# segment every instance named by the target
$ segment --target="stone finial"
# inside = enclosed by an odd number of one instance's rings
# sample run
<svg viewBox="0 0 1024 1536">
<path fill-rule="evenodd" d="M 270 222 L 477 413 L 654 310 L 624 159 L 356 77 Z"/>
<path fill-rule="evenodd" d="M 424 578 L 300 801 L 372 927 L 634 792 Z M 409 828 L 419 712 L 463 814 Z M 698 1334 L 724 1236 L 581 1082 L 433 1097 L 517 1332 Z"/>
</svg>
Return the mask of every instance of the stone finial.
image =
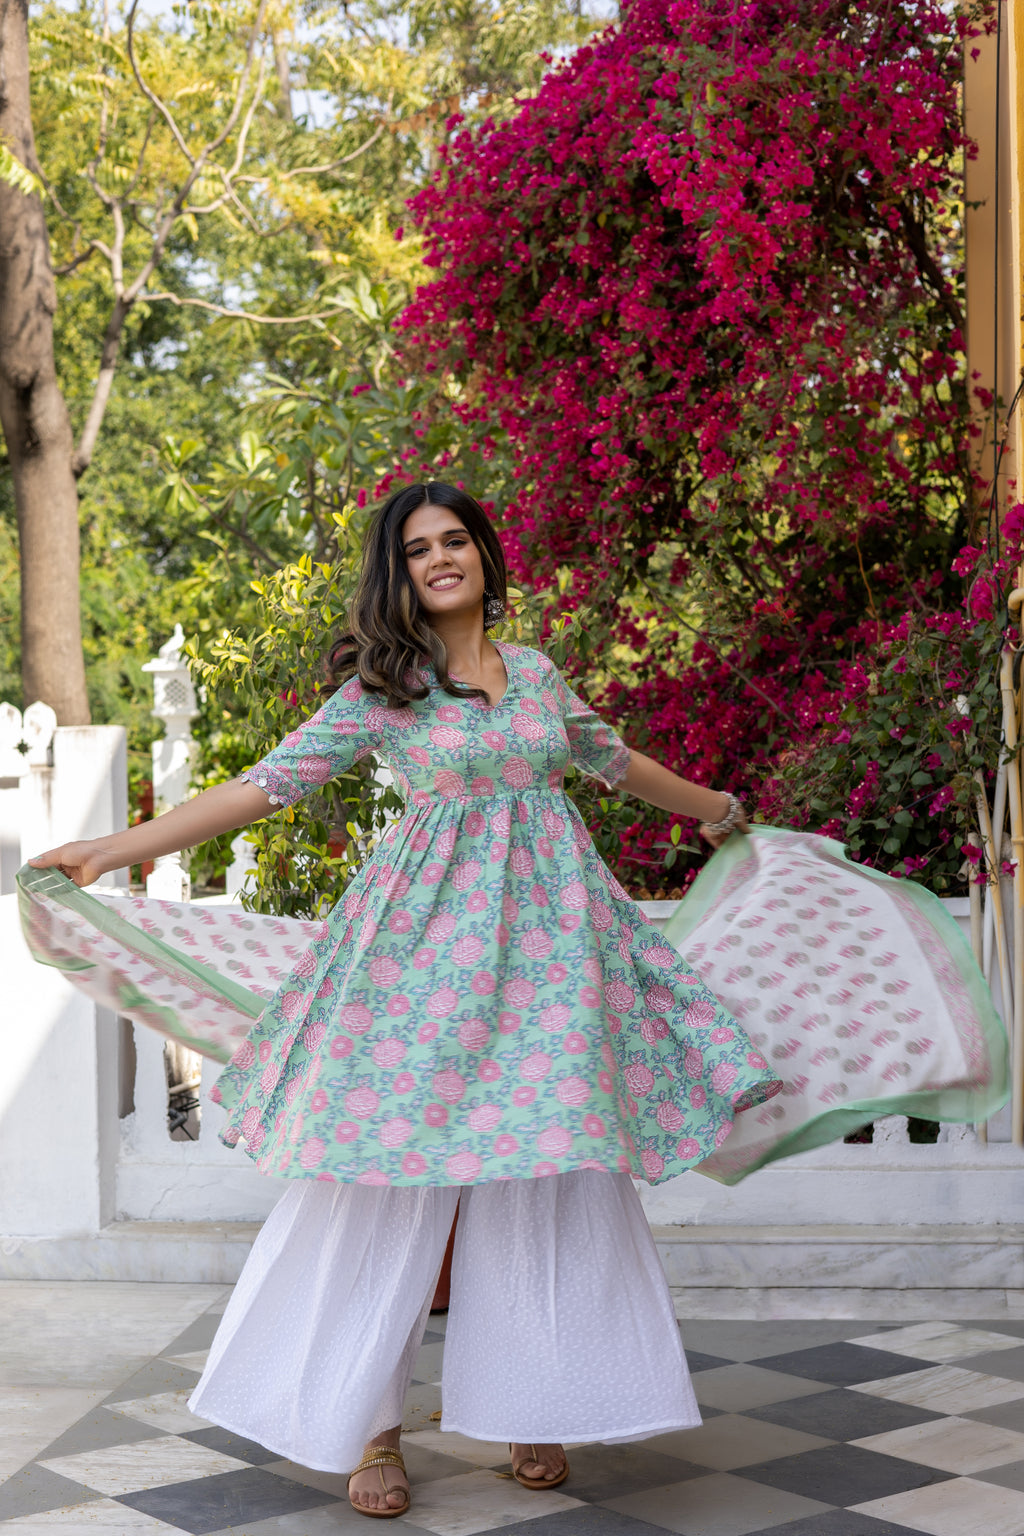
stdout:
<svg viewBox="0 0 1024 1536">
<path fill-rule="evenodd" d="M 14 706 L 7 702 L 0 702 L 0 779 L 19 779 L 27 770 L 27 755 L 19 749 L 24 743 L 23 727 L 21 712 Z"/>
<path fill-rule="evenodd" d="M 141 670 L 152 674 L 154 687 L 154 706 L 151 712 L 153 716 L 164 721 L 167 736 L 188 736 L 189 723 L 198 713 L 194 688 L 187 662 L 180 656 L 184 641 L 182 626 L 177 623 L 171 637 L 159 648 L 157 657 L 144 664 Z"/>
<path fill-rule="evenodd" d="M 50 706 L 37 700 L 26 709 L 23 719 L 24 739 L 28 747 L 28 761 L 31 766 L 46 766 L 50 760 L 50 751 L 57 724 L 56 714 Z"/>
<path fill-rule="evenodd" d="M 191 739 L 191 722 L 198 712 L 195 694 L 187 662 L 181 656 L 185 635 L 179 622 L 156 656 L 141 668 L 152 675 L 154 688 L 153 716 L 164 723 L 164 736 L 155 741 L 152 748 L 154 802 L 157 810 L 162 811 L 180 804 L 187 798 L 196 744 Z M 153 872 L 147 878 L 147 895 L 178 901 L 190 899 L 190 881 L 179 852 L 157 858 Z"/>
<path fill-rule="evenodd" d="M 16 707 L 4 701 L 0 706 L 0 778 L 22 778 L 33 766 L 48 766 L 51 760 L 51 746 L 57 722 L 55 713 L 51 707 L 41 702 L 34 703 L 22 714 Z"/>
<path fill-rule="evenodd" d="M 183 630 L 180 622 L 176 622 L 172 635 L 158 650 L 158 659 L 176 665 L 180 664 L 180 655 L 184 642 Z"/>
</svg>

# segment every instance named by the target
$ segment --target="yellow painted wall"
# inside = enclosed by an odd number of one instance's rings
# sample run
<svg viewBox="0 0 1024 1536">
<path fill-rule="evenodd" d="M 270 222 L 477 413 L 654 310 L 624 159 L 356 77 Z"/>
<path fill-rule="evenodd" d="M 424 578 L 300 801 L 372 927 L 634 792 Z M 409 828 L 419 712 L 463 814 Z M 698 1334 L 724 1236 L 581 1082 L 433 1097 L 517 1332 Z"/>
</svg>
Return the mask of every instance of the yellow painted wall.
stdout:
<svg viewBox="0 0 1024 1536">
<path fill-rule="evenodd" d="M 966 289 L 968 370 L 987 389 L 995 392 L 1003 403 L 997 424 L 993 413 L 976 405 L 975 418 L 981 431 L 974 444 L 976 468 L 988 482 L 994 467 L 993 437 L 1002 432 L 1006 409 L 1016 390 L 1024 361 L 1024 257 L 1024 0 L 1000 0 L 1000 37 L 972 38 L 964 60 L 964 107 L 967 132 L 977 145 L 977 157 L 966 163 Z M 1024 465 L 1024 410 L 1017 408 L 1000 468 L 999 504 L 1003 511 L 1013 501 L 1024 499 L 1024 484 L 1018 484 L 1019 466 Z"/>
<path fill-rule="evenodd" d="M 1024 0 L 1005 0 L 1010 21 L 1008 82 L 1012 107 L 1011 138 L 1011 202 L 1010 217 L 1013 247 L 1009 280 L 1015 302 L 1011 319 L 1018 384 L 1024 373 L 1024 242 Z M 1016 408 L 1011 435 L 1019 480 L 1015 493 L 1015 500 L 1024 502 L 1024 399 Z"/>
</svg>

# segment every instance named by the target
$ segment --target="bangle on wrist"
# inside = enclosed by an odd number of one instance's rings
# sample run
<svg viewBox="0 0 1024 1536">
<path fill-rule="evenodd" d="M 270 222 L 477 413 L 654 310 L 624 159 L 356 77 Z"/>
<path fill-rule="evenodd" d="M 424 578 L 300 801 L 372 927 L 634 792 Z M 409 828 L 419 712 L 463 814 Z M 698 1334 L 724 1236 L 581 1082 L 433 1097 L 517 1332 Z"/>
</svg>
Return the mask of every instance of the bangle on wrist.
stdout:
<svg viewBox="0 0 1024 1536">
<path fill-rule="evenodd" d="M 724 792 L 728 801 L 728 808 L 725 815 L 719 820 L 715 822 L 706 822 L 702 824 L 704 831 L 717 835 L 728 835 L 739 825 L 745 814 L 743 805 L 736 796 L 728 792 Z"/>
</svg>

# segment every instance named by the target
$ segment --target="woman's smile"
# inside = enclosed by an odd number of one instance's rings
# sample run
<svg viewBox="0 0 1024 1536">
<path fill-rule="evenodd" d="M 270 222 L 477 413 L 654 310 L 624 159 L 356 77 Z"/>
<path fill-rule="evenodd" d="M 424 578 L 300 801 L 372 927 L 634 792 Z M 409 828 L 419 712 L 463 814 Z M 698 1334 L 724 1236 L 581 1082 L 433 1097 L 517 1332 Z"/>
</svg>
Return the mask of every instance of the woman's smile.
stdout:
<svg viewBox="0 0 1024 1536">
<path fill-rule="evenodd" d="M 410 579 L 422 606 L 429 613 L 437 615 L 459 613 L 482 605 L 485 581 L 479 549 L 458 515 L 449 508 L 427 503 L 409 515 L 404 527 L 402 546 Z"/>
</svg>

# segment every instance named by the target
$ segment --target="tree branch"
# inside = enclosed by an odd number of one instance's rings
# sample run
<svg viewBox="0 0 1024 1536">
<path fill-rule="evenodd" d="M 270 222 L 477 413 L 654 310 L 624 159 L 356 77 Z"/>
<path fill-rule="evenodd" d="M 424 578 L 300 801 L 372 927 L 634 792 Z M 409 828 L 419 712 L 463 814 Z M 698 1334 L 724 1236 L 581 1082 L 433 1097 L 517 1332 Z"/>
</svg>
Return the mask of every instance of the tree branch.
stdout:
<svg viewBox="0 0 1024 1536">
<path fill-rule="evenodd" d="M 124 321 L 130 307 L 120 295 L 116 300 L 105 332 L 97 381 L 79 441 L 72 457 L 72 471 L 76 479 L 80 478 L 91 462 L 99 432 L 111 393 Z"/>
<path fill-rule="evenodd" d="M 65 263 L 54 267 L 55 276 L 61 277 L 70 275 L 99 252 L 96 243 L 90 243 L 88 248 Z"/>
<path fill-rule="evenodd" d="M 156 112 L 152 110 L 148 118 L 137 161 L 135 174 L 124 190 L 122 201 L 130 206 L 131 195 L 141 178 L 143 173 L 145 159 L 152 132 L 156 119 Z"/>
<path fill-rule="evenodd" d="M 127 53 L 134 77 L 139 88 L 154 108 L 166 121 L 174 139 L 189 165 L 194 167 L 195 161 L 173 115 L 167 106 L 148 85 L 142 76 L 136 59 L 134 45 L 134 29 L 139 0 L 133 0 L 127 18 Z"/>
<path fill-rule="evenodd" d="M 275 179 L 279 181 L 286 181 L 298 176 L 326 174 L 350 162 L 366 152 L 383 135 L 386 125 L 382 119 L 370 138 L 351 152 L 323 165 L 299 167 L 288 171 L 279 172 Z M 266 183 L 270 177 L 237 177 L 239 183 Z"/>
<path fill-rule="evenodd" d="M 144 80 L 135 51 L 135 26 L 139 0 L 132 0 L 127 19 L 127 52 L 134 79 L 152 109 L 139 155 L 135 174 L 121 198 L 103 189 L 97 170 L 105 152 L 107 132 L 107 97 L 104 91 L 98 148 L 85 170 L 94 193 L 112 217 L 115 237 L 109 250 L 96 240 L 90 246 L 103 252 L 110 264 L 115 300 L 105 332 L 97 380 L 82 433 L 72 459 L 73 472 L 78 478 L 90 464 L 109 400 L 126 317 L 159 266 L 175 223 L 188 208 L 189 194 L 242 118 L 237 146 L 230 167 L 215 166 L 224 187 L 223 198 L 215 198 L 209 212 L 229 201 L 258 234 L 257 223 L 238 196 L 235 181 L 244 160 L 248 137 L 265 89 L 266 70 L 261 36 L 269 0 L 260 0 L 248 39 L 243 67 L 239 72 L 231 106 L 218 132 L 194 155 L 169 106 Z M 157 113 L 165 121 L 189 168 L 168 207 L 155 210 L 149 254 L 127 287 L 123 265 L 125 234 L 125 200 L 141 178 L 146 152 Z M 168 302 L 180 307 L 193 307 L 224 318 L 241 319 L 263 325 L 319 324 L 336 313 L 335 309 L 293 316 L 266 316 L 165 291 L 145 296 L 152 302 Z M 347 160 L 365 151 L 383 129 L 379 130 Z M 54 193 L 54 205 L 67 218 Z M 78 235 L 81 225 L 69 219 Z M 254 64 L 258 75 L 252 83 Z M 77 260 L 65 269 L 74 270 Z"/>
<path fill-rule="evenodd" d="M 957 328 L 964 330 L 967 321 L 938 264 L 928 248 L 923 223 L 915 217 L 904 198 L 899 205 L 899 213 L 909 248 L 915 259 L 922 277 L 926 278 L 942 308 Z"/>
<path fill-rule="evenodd" d="M 174 224 L 184 209 L 193 186 L 202 174 L 212 154 L 224 143 L 238 119 L 248 82 L 263 20 L 269 0 L 260 0 L 260 6 L 251 31 L 244 64 L 240 74 L 233 105 L 221 130 L 214 138 L 206 143 L 195 159 L 188 155 L 191 168 L 175 196 L 158 230 L 154 234 L 152 251 L 125 295 L 131 303 L 139 296 L 159 263 Z M 255 93 L 258 98 L 262 91 L 263 73 L 261 56 L 260 82 Z M 146 87 L 148 97 L 159 107 L 159 99 Z M 139 0 L 133 0 L 131 15 L 133 18 Z M 143 82 L 136 71 L 136 78 Z"/>
<path fill-rule="evenodd" d="M 230 523 L 223 515 L 216 512 L 204 498 L 197 495 L 196 499 L 210 520 L 248 546 L 251 550 L 266 567 L 273 568 L 276 563 L 274 557 L 246 532 Z"/>
<path fill-rule="evenodd" d="M 240 113 L 252 68 L 252 65 L 269 0 L 260 0 L 259 8 L 251 30 L 245 61 L 239 76 L 232 107 L 219 134 L 205 146 L 200 155 L 200 162 L 205 163 L 213 153 L 223 145 L 233 129 Z M 263 76 L 263 55 L 260 51 L 260 65 L 261 85 Z M 133 0 L 133 10 L 138 1 Z M 258 96 L 260 92 L 259 88 L 254 94 Z"/>
<path fill-rule="evenodd" d="M 261 50 L 259 58 L 258 77 L 251 101 L 244 118 L 239 133 L 234 161 L 229 169 L 221 172 L 223 178 L 228 185 L 239 171 L 243 163 L 248 136 L 257 107 L 262 99 L 265 82 L 265 60 Z"/>
<path fill-rule="evenodd" d="M 230 308 L 192 297 L 186 297 L 166 292 L 148 293 L 144 295 L 147 302 L 168 302 L 178 307 L 195 307 L 216 315 L 227 318 L 247 320 L 257 324 L 276 325 L 289 325 L 310 322 L 318 322 L 337 317 L 338 311 L 334 308 L 323 311 L 292 316 L 275 316 L 261 315 L 242 309 Z"/>
<path fill-rule="evenodd" d="M 52 182 L 47 177 L 41 166 L 37 166 L 34 172 L 42 183 L 46 192 L 58 214 L 63 220 L 72 225 L 77 234 L 81 232 L 81 223 L 65 209 Z"/>
</svg>

